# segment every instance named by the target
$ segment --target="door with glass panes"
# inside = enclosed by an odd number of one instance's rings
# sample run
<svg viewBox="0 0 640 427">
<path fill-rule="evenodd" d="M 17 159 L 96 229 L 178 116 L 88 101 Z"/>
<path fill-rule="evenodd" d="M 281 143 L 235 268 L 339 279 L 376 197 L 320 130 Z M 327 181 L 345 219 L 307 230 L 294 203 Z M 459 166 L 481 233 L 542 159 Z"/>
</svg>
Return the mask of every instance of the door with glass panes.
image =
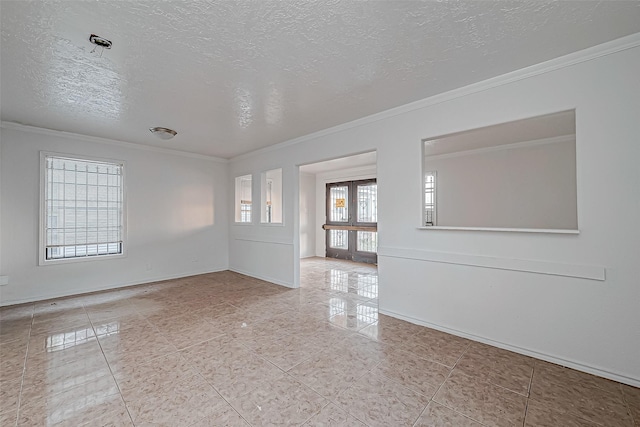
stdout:
<svg viewBox="0 0 640 427">
<path fill-rule="evenodd" d="M 377 263 L 377 184 L 375 179 L 332 183 L 326 184 L 326 223 L 323 227 L 326 231 L 326 257 L 352 260 L 358 262 Z"/>
</svg>

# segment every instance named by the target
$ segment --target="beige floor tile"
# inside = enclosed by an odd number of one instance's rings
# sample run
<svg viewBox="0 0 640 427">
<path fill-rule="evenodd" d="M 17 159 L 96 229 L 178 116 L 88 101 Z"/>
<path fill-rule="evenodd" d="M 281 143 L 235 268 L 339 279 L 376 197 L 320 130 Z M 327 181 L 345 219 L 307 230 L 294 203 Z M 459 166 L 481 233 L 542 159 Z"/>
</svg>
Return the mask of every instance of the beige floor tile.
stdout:
<svg viewBox="0 0 640 427">
<path fill-rule="evenodd" d="M 46 373 L 42 376 L 34 378 L 33 381 L 25 381 L 22 388 L 21 400 L 28 403 L 35 400 L 44 399 L 60 393 L 66 392 L 73 389 L 77 390 L 82 389 L 85 393 L 100 392 L 110 394 L 117 392 L 116 384 L 114 379 L 109 370 L 105 368 L 95 369 L 73 371 L 69 370 L 62 373 L 57 369 L 51 372 L 49 377 Z"/>
<path fill-rule="evenodd" d="M 366 425 L 358 420 L 354 417 L 346 412 L 340 409 L 334 404 L 330 404 L 322 408 L 319 413 L 315 415 L 304 424 L 305 427 L 324 427 L 328 426 L 335 427 L 366 427 Z"/>
<path fill-rule="evenodd" d="M 565 412 L 560 412 L 555 408 L 551 408 L 543 403 L 533 400 L 529 400 L 525 421 L 525 427 L 554 427 L 558 426 L 569 427 L 596 427 L 601 425 L 581 418 L 577 415 L 569 414 Z M 606 424 L 612 426 L 615 424 Z"/>
<path fill-rule="evenodd" d="M 127 407 L 135 424 L 186 425 L 192 424 L 208 416 L 215 415 L 221 406 L 227 404 L 211 386 L 198 375 L 194 374 L 177 381 L 158 381 L 158 376 L 140 382 L 139 386 L 124 393 L 124 399 Z"/>
<path fill-rule="evenodd" d="M 638 388 L 626 385 L 621 385 L 625 401 L 635 421 L 636 426 L 640 427 L 640 388 Z"/>
<path fill-rule="evenodd" d="M 360 330 L 359 333 L 369 338 L 385 344 L 393 346 L 397 348 L 403 348 L 410 351 L 416 347 L 413 343 L 416 339 L 420 330 L 419 326 L 396 319 L 390 320 L 389 316 L 379 315 L 379 321 Z"/>
<path fill-rule="evenodd" d="M 189 426 L 190 427 L 210 427 L 214 426 L 235 427 L 248 427 L 250 426 L 229 404 L 222 404 L 217 405 L 215 413 L 199 420 Z"/>
<path fill-rule="evenodd" d="M 41 425 L 50 424 L 76 426 L 133 425 L 130 413 L 136 417 L 137 425 L 292 425 L 405 426 L 503 426 L 631 426 L 640 427 L 640 393 L 638 389 L 471 341 L 377 313 L 378 280 L 376 266 L 313 257 L 301 261 L 301 288 L 292 290 L 229 271 L 202 275 L 0 309 L 0 425 Z"/>
<path fill-rule="evenodd" d="M 352 331 L 358 331 L 366 327 L 371 325 L 377 321 L 377 307 L 373 308 L 368 304 L 359 304 L 356 309 L 356 313 L 345 311 L 330 317 L 329 321 L 333 324 Z"/>
<path fill-rule="evenodd" d="M 90 327 L 73 330 L 65 331 L 58 333 L 47 333 L 38 335 L 32 334 L 29 341 L 29 355 L 32 356 L 38 353 L 47 352 L 59 351 L 63 349 L 68 349 L 72 347 L 76 347 L 91 343 L 97 344 L 97 339 L 93 328 Z"/>
<path fill-rule="evenodd" d="M 317 351 L 306 338 L 296 335 L 285 335 L 269 341 L 265 344 L 256 346 L 253 350 L 260 356 L 269 361 L 281 369 L 286 371 L 314 355 Z"/>
<path fill-rule="evenodd" d="M 121 332 L 126 330 L 138 328 L 144 329 L 150 326 L 152 326 L 143 315 L 137 312 L 133 312 L 131 313 L 120 315 L 120 316 L 93 322 L 93 327 L 97 336 L 103 336 Z"/>
<path fill-rule="evenodd" d="M 0 359 L 0 382 L 7 381 L 17 380 L 22 374 L 26 358 L 26 346 L 22 342 L 18 342 L 14 349 L 9 346 L 5 346 L 3 349 L 4 354 Z"/>
<path fill-rule="evenodd" d="M 56 335 L 75 332 L 76 331 L 83 331 L 92 327 L 88 317 L 80 318 L 64 319 L 42 322 L 38 324 L 34 324 L 31 329 L 31 334 L 32 336 L 48 334 L 52 335 Z"/>
<path fill-rule="evenodd" d="M 82 309 L 84 304 L 76 297 L 70 297 L 68 298 L 61 298 L 53 300 L 49 300 L 38 302 L 34 304 L 34 316 L 63 312 L 72 313 L 77 309 Z"/>
<path fill-rule="evenodd" d="M 0 426 L 7 427 L 12 427 L 16 425 L 17 421 L 17 409 L 12 411 L 0 413 Z"/>
<path fill-rule="evenodd" d="M 19 399 L 21 387 L 21 380 L 16 381 L 8 381 L 1 384 L 0 391 L 0 415 L 8 412 L 14 413 L 18 408 Z"/>
<path fill-rule="evenodd" d="M 419 356 L 445 365 L 449 367 L 453 367 L 470 345 L 471 341 L 428 328 L 423 328 L 416 338 L 413 343 L 407 345 L 408 350 Z"/>
<path fill-rule="evenodd" d="M 451 409 L 432 401 L 428 405 L 423 413 L 413 426 L 415 427 L 481 427 L 481 424 Z"/>
<path fill-rule="evenodd" d="M 173 324 L 157 325 L 158 329 L 165 338 L 178 349 L 182 349 L 187 347 L 210 339 L 224 334 L 224 332 L 214 325 L 200 318 L 192 318 L 189 322 L 185 322 Z"/>
<path fill-rule="evenodd" d="M 210 305 L 204 308 L 194 311 L 194 314 L 196 314 L 200 317 L 206 320 L 212 320 L 223 316 L 235 314 L 241 314 L 245 311 L 231 304 L 225 303 Z"/>
<path fill-rule="evenodd" d="M 36 325 L 42 323 L 58 321 L 84 321 L 88 320 L 87 313 L 82 305 L 77 305 L 67 306 L 64 304 L 57 305 L 59 303 L 55 302 L 49 305 L 45 310 L 36 309 L 33 318 L 33 324 Z"/>
<path fill-rule="evenodd" d="M 4 387 L 4 384 L 21 380 L 23 376 L 24 370 L 24 365 L 20 365 L 19 361 L 14 361 L 15 363 L 11 365 L 10 364 L 4 365 L 0 365 L 0 387 Z"/>
<path fill-rule="evenodd" d="M 339 407 L 370 426 L 412 426 L 428 403 L 429 398 L 404 387 L 386 378 L 369 374 L 362 377 L 348 389 L 339 394 L 335 401 Z"/>
<path fill-rule="evenodd" d="M 527 401 L 526 397 L 459 372 L 454 371 L 438 391 L 433 400 L 483 424 L 498 426 L 521 426 L 524 420 L 525 410 Z"/>
<path fill-rule="evenodd" d="M 167 339 L 154 328 L 150 326 L 146 326 L 139 329 L 137 327 L 128 329 L 111 334 L 99 336 L 100 346 L 111 368 L 114 372 L 128 366 L 140 364 L 160 356 L 177 351 L 177 350 Z"/>
<path fill-rule="evenodd" d="M 0 345 L 4 346 L 11 342 L 20 342 L 25 343 L 28 341 L 31 328 L 31 322 L 21 320 L 17 321 L 13 320 L 3 321 L 0 330 Z"/>
<path fill-rule="evenodd" d="M 360 365 L 347 358 L 343 359 L 337 358 L 334 355 L 328 356 L 321 354 L 313 357 L 299 364 L 288 371 L 289 374 L 321 395 L 327 398 L 332 399 L 336 397 L 339 393 L 348 388 L 358 379 L 369 371 L 369 367 L 365 365 Z"/>
<path fill-rule="evenodd" d="M 370 369 L 386 358 L 388 353 L 394 350 L 393 348 L 369 339 L 357 334 L 345 334 L 342 339 L 335 341 L 318 351 L 318 355 L 322 355 L 343 361 L 348 361 L 357 366 L 361 366 Z"/>
<path fill-rule="evenodd" d="M 19 412 L 18 425 L 28 426 L 61 424 L 62 425 L 77 426 L 85 424 L 118 410 L 123 411 L 122 400 L 113 379 L 110 384 L 106 382 L 102 387 L 98 387 L 94 384 L 87 383 L 60 393 L 49 395 L 22 403 Z"/>
<path fill-rule="evenodd" d="M 596 386 L 596 384 L 607 384 L 596 377 L 585 380 L 582 375 L 577 376 L 569 370 L 546 366 L 540 368 L 537 363 L 533 378 L 530 396 L 533 400 L 543 403 L 554 411 L 571 413 L 593 422 L 604 425 L 632 425 L 632 418 L 619 386 L 610 392 Z"/>
<path fill-rule="evenodd" d="M 35 366 L 46 365 L 47 369 L 78 361 L 102 357 L 102 352 L 97 340 L 92 337 L 86 341 L 77 343 L 77 345 L 63 346 L 58 346 L 49 348 L 44 351 L 37 351 L 32 353 L 30 349 L 27 355 L 26 362 L 26 371 Z"/>
<path fill-rule="evenodd" d="M 414 391 L 431 398 L 446 379 L 450 372 L 450 368 L 432 361 L 420 358 L 413 354 L 402 350 L 392 350 L 387 353 L 385 358 L 380 363 L 372 372 L 378 375 L 386 377 Z"/>
<path fill-rule="evenodd" d="M 114 318 L 130 316 L 133 315 L 138 314 L 133 305 L 127 300 L 118 300 L 89 306 L 88 304 L 85 307 L 87 314 L 93 324 L 104 322 Z"/>
<path fill-rule="evenodd" d="M 50 367 L 46 364 L 40 365 L 30 370 L 26 370 L 23 385 L 23 400 L 28 401 L 48 395 L 59 393 L 69 389 L 84 385 L 88 387 L 103 384 L 104 382 L 111 383 L 113 382 L 109 368 L 103 356 L 99 356 L 80 360 L 60 366 Z"/>
<path fill-rule="evenodd" d="M 252 425 L 301 425 L 328 403 L 325 399 L 310 389 L 286 374 L 284 374 L 268 382 L 259 383 L 244 394 L 229 399 L 230 404 Z"/>
<path fill-rule="evenodd" d="M 24 364 L 24 359 L 26 355 L 27 350 L 27 346 L 23 340 L 19 340 L 15 341 L 11 341 L 4 343 L 0 346 L 0 366 L 8 362 L 12 362 L 17 359 L 19 361 L 21 360 Z"/>
<path fill-rule="evenodd" d="M 471 345 L 457 363 L 455 369 L 463 372 L 468 375 L 474 376 L 496 385 L 506 388 L 512 391 L 528 397 L 533 371 L 533 359 L 510 352 L 485 345 L 480 345 L 476 343 Z"/>
<path fill-rule="evenodd" d="M 217 358 L 201 359 L 187 358 L 194 367 L 209 383 L 213 385 L 224 398 L 228 399 L 245 393 L 257 384 L 268 383 L 281 376 L 284 375 L 283 371 L 272 364 L 257 356 L 247 351 L 248 352 L 237 353 L 231 358 Z"/>
<path fill-rule="evenodd" d="M 31 319 L 33 315 L 34 309 L 34 304 L 23 304 L 21 305 L 16 305 L 10 306 L 0 307 L 0 320 L 1 322 L 18 319 Z"/>
<path fill-rule="evenodd" d="M 620 392 L 620 384 L 614 381 L 592 375 L 569 368 L 564 367 L 544 361 L 539 360 L 535 362 L 535 370 L 539 377 L 542 376 L 547 380 L 557 383 L 566 383 L 564 382 L 578 383 L 587 388 L 595 388 L 616 394 Z"/>
<path fill-rule="evenodd" d="M 140 384 L 154 379 L 159 378 L 163 381 L 179 381 L 187 377 L 191 377 L 197 372 L 180 353 L 176 352 L 161 356 L 147 363 L 131 366 L 127 366 L 114 374 L 116 381 L 121 392 L 125 393 L 140 386 Z"/>
</svg>

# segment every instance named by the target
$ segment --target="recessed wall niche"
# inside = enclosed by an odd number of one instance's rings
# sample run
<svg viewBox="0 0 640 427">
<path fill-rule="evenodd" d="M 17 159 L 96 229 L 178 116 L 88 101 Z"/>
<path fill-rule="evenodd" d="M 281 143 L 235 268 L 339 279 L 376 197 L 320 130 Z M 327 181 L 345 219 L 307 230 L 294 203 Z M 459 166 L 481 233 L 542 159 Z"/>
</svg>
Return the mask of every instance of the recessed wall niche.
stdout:
<svg viewBox="0 0 640 427">
<path fill-rule="evenodd" d="M 466 131 L 423 140 L 424 159 L 423 168 L 423 226 L 427 228 L 459 228 L 516 229 L 536 231 L 577 231 L 576 150 L 575 109 Z"/>
</svg>

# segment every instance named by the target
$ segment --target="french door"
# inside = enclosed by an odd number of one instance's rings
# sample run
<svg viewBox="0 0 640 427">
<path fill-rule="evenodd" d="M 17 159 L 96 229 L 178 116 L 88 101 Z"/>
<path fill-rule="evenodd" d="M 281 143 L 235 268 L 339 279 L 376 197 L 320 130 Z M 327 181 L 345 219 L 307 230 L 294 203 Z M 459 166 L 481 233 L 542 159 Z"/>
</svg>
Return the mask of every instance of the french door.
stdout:
<svg viewBox="0 0 640 427">
<path fill-rule="evenodd" d="M 326 223 L 323 227 L 326 231 L 326 256 L 329 257 L 371 263 L 377 263 L 377 184 L 375 179 L 367 180 L 330 183 L 326 185 Z"/>
</svg>

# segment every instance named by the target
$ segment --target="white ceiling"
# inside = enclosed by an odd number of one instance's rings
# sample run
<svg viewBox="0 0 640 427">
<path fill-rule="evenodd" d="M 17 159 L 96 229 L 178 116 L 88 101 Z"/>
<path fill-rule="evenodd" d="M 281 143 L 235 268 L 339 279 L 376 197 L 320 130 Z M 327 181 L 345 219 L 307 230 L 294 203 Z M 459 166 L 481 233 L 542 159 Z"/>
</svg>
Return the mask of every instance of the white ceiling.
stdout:
<svg viewBox="0 0 640 427">
<path fill-rule="evenodd" d="M 566 136 L 575 136 L 576 131 L 575 110 L 571 110 L 547 115 L 540 116 L 479 128 L 426 140 L 424 154 L 430 156 L 494 147 L 502 145 L 541 140 Z"/>
<path fill-rule="evenodd" d="M 640 2 L 636 1 L 343 1 L 336 0 L 232 1 L 4 1 L 0 5 L 2 31 L 1 56 L 1 120 L 227 158 L 346 122 L 640 31 Z M 91 32 L 113 41 L 113 48 L 99 55 L 88 41 Z M 147 129 L 153 126 L 173 127 L 179 134 L 171 141 L 154 138 Z"/>
</svg>

